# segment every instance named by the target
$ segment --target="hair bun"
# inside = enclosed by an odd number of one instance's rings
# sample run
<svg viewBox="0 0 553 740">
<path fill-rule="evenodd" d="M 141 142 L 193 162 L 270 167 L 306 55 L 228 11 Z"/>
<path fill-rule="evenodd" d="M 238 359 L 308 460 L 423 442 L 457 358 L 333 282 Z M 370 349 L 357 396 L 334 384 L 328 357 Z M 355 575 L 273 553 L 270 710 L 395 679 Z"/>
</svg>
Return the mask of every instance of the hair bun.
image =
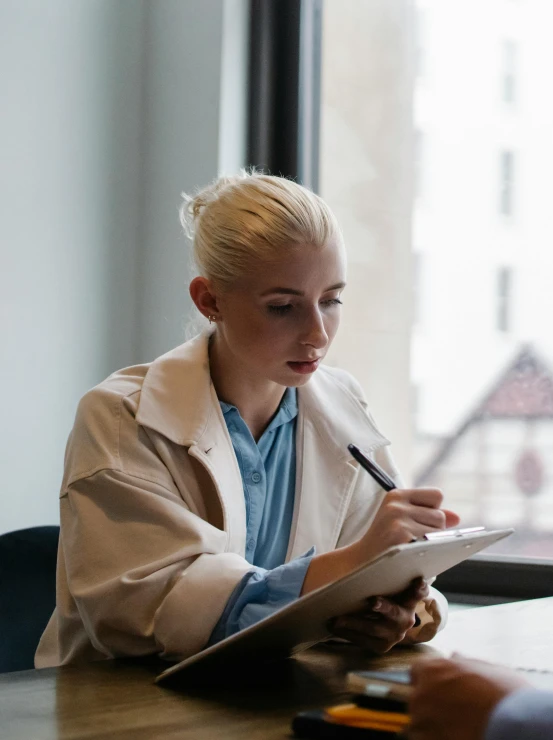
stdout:
<svg viewBox="0 0 553 740">
<path fill-rule="evenodd" d="M 211 203 L 216 201 L 223 190 L 247 176 L 247 174 L 244 170 L 240 175 L 232 176 L 222 176 L 207 186 L 198 191 L 193 196 L 186 193 L 180 193 L 183 200 L 180 210 L 180 221 L 187 235 L 191 239 L 205 210 Z"/>
<path fill-rule="evenodd" d="M 192 195 L 182 194 L 183 202 L 180 211 L 180 219 L 186 233 L 191 238 L 194 261 L 201 274 L 222 284 L 229 284 L 253 268 L 259 259 L 272 259 L 291 247 L 304 245 L 323 246 L 331 235 L 340 233 L 335 217 L 321 198 L 294 181 L 243 169 L 239 174 L 222 177 Z"/>
</svg>

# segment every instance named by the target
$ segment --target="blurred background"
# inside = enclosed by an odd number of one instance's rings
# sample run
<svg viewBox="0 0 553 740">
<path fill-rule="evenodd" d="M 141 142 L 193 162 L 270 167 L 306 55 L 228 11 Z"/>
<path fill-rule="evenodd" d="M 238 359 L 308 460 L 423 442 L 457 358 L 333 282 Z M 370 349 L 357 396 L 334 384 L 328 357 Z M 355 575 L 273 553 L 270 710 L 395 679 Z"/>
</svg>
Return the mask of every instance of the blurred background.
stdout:
<svg viewBox="0 0 553 740">
<path fill-rule="evenodd" d="M 80 395 L 119 367 L 149 360 L 185 340 L 192 312 L 187 289 L 190 274 L 189 251 L 177 219 L 181 192 L 203 186 L 218 175 L 252 164 L 295 178 L 319 192 L 335 210 L 345 234 L 350 265 L 343 326 L 327 361 L 347 368 L 359 379 L 408 483 L 441 486 L 466 525 L 515 526 L 516 534 L 496 548 L 512 557 L 553 558 L 553 290 L 549 175 L 553 168 L 553 95 L 548 77 L 553 55 L 549 41 L 553 5 L 543 0 L 171 0 L 0 0 L 1 119 L 0 136 L 2 241 L 1 280 L 3 419 L 0 439 L 2 480 L 0 531 L 55 522 L 65 443 Z"/>
</svg>

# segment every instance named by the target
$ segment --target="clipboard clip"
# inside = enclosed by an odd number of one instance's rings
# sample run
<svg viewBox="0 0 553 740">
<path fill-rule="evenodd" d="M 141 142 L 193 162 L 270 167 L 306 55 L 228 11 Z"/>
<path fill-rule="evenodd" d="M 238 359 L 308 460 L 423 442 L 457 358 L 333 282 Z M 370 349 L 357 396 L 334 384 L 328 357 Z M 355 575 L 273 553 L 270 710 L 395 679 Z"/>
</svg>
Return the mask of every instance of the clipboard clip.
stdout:
<svg viewBox="0 0 553 740">
<path fill-rule="evenodd" d="M 485 526 L 476 526 L 478 527 L 473 527 L 458 529 L 440 530 L 442 531 L 428 533 L 423 536 L 422 540 L 432 540 L 441 539 L 447 537 L 461 537 L 478 532 L 485 531 Z"/>
</svg>

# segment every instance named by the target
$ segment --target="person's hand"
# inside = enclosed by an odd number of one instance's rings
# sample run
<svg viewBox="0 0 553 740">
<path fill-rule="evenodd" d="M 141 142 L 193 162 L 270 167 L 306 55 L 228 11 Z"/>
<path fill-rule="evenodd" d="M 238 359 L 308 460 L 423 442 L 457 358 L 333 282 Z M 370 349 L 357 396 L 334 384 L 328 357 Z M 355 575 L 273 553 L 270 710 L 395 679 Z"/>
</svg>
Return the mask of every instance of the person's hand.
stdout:
<svg viewBox="0 0 553 740">
<path fill-rule="evenodd" d="M 418 488 L 416 489 L 397 489 L 387 492 L 366 534 L 354 545 L 360 563 L 367 562 L 390 547 L 406 543 L 422 537 L 427 533 L 457 526 L 461 518 L 452 511 L 440 508 L 443 500 L 442 490 L 435 488 Z"/>
<path fill-rule="evenodd" d="M 516 673 L 508 669 L 481 661 L 464 659 L 455 655 L 453 660 L 440 658 L 422 659 L 412 665 L 411 674 L 413 689 L 409 702 L 411 721 L 408 737 L 412 740 L 483 740 L 490 715 L 497 704 L 507 695 L 529 684 Z"/>
<path fill-rule="evenodd" d="M 338 617 L 332 625 L 332 631 L 335 636 L 345 639 L 379 654 L 387 652 L 395 645 L 403 640 L 407 632 L 415 623 L 415 608 L 420 601 L 428 596 L 429 588 L 426 582 L 421 578 L 417 578 L 402 592 L 396 595 L 388 597 L 372 597 L 367 600 L 367 606 L 362 611 Z"/>
<path fill-rule="evenodd" d="M 420 538 L 426 533 L 459 525 L 460 517 L 452 511 L 440 508 L 443 500 L 443 493 L 437 488 L 420 488 L 418 489 L 398 489 L 386 493 L 367 532 L 358 540 L 352 544 L 327 553 L 315 556 L 310 563 L 300 595 L 306 594 L 338 579 L 360 566 L 372 560 L 387 549 Z"/>
</svg>

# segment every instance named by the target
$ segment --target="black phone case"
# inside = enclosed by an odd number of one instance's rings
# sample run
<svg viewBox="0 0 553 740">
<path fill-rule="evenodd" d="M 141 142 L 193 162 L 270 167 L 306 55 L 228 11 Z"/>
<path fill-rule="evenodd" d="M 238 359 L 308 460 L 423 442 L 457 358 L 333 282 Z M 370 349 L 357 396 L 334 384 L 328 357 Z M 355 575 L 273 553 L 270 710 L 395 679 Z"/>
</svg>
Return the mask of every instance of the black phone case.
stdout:
<svg viewBox="0 0 553 740">
<path fill-rule="evenodd" d="M 355 727 L 329 722 L 324 718 L 324 710 L 300 712 L 293 718 L 292 729 L 296 737 L 308 739 L 335 740 L 389 740 L 405 738 L 404 734 Z"/>
</svg>

